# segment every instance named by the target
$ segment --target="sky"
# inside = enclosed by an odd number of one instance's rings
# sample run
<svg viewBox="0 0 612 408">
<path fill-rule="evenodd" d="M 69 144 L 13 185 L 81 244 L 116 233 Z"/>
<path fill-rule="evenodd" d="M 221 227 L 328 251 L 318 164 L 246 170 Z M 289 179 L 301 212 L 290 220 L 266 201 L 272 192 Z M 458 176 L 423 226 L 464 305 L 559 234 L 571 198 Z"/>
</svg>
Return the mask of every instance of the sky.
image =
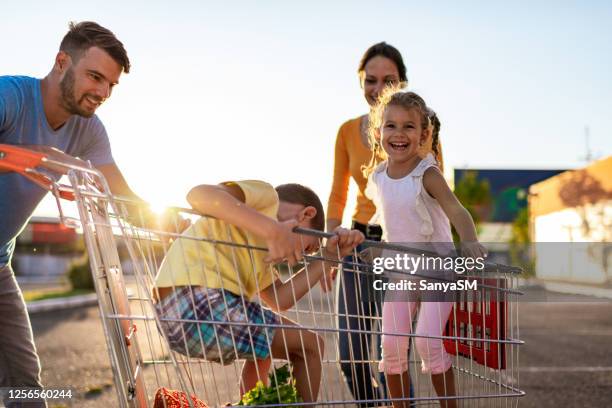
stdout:
<svg viewBox="0 0 612 408">
<path fill-rule="evenodd" d="M 156 205 L 186 205 L 184 197 L 191 186 L 235 179 L 262 179 L 273 183 L 298 182 L 311 186 L 326 203 L 331 185 L 334 141 L 340 124 L 367 111 L 356 72 L 361 55 L 372 44 L 384 40 L 401 50 L 408 68 L 409 88 L 420 94 L 439 115 L 448 177 L 452 167 L 542 169 L 583 167 L 586 163 L 586 126 L 592 154 L 599 158 L 612 154 L 612 2 L 551 1 L 523 2 L 325 1 L 218 1 L 40 2 L 25 0 L 2 3 L 0 75 L 26 75 L 43 78 L 50 70 L 69 21 L 93 20 L 112 30 L 125 45 L 133 65 L 130 74 L 122 76 L 110 99 L 97 111 L 110 137 L 114 157 L 135 192 Z M 48 201 L 38 210 L 38 214 L 54 214 L 54 202 Z M 345 220 L 352 214 L 352 199 L 345 213 Z"/>
</svg>

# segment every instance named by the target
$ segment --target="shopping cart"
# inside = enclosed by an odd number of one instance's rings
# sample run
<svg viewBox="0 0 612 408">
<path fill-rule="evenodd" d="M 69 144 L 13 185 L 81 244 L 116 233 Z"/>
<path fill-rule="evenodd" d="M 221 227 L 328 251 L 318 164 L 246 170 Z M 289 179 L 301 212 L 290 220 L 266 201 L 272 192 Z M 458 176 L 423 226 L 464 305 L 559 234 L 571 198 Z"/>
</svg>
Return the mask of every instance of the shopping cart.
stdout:
<svg viewBox="0 0 612 408">
<path fill-rule="evenodd" d="M 172 350 L 167 335 L 161 328 L 165 318 L 156 311 L 155 281 L 159 268 L 172 245 L 182 242 L 194 242 L 215 253 L 241 251 L 253 254 L 267 249 L 253 245 L 240 245 L 229 240 L 167 232 L 148 223 L 149 211 L 142 203 L 113 196 L 103 175 L 93 168 L 52 160 L 44 154 L 6 145 L 0 145 L 0 169 L 16 171 L 51 192 L 56 198 L 62 223 L 82 230 L 88 253 L 120 407 L 153 407 L 170 406 L 168 395 L 173 394 L 183 401 L 180 406 L 220 406 L 240 400 L 241 359 L 225 365 Z M 462 406 L 518 406 L 518 399 L 525 394 L 519 387 L 519 347 L 523 342 L 519 339 L 517 290 L 519 269 L 496 264 L 488 264 L 479 273 L 466 272 L 465 279 L 479 282 L 478 290 L 465 291 L 456 302 L 443 335 L 436 338 L 444 342 L 444 347 L 452 356 L 456 382 L 456 396 L 440 397 L 434 392 L 429 378 L 420 373 L 420 360 L 414 349 L 415 334 L 406 334 L 410 339 L 410 375 L 414 392 L 396 401 L 407 401 L 415 405 L 437 405 L 439 400 L 453 400 Z M 325 341 L 321 386 L 316 403 L 284 402 L 281 398 L 260 406 L 390 406 L 392 402 L 377 372 L 379 343 L 382 332 L 380 312 L 348 316 L 337 313 L 338 292 L 323 293 L 317 286 L 299 300 L 294 292 L 295 306 L 283 314 L 307 330 L 317 332 Z M 347 364 L 369 364 L 375 399 L 358 400 L 349 391 L 340 367 Z M 369 354 L 362 360 L 341 360 L 338 350 L 338 337 L 342 330 L 358 331 L 368 339 Z M 353 262 L 345 262 L 341 268 L 352 271 L 358 286 L 362 281 L 359 276 L 373 276 L 371 265 L 362 252 L 354 252 Z M 339 319 L 348 318 L 371 319 L 370 330 L 339 329 Z M 423 251 L 378 242 L 365 242 L 364 247 L 422 255 Z M 67 173 L 68 185 L 61 185 L 46 173 L 46 168 L 62 169 Z M 303 268 L 318 260 L 335 261 L 320 252 L 305 255 Z M 194 220 L 207 218 L 186 209 L 175 209 L 182 217 Z M 322 242 L 331 235 L 310 230 L 298 230 L 299 234 L 315 236 Z M 74 202 L 79 216 L 72 216 L 67 209 L 66 199 Z M 297 268 L 280 265 L 279 269 L 289 277 Z M 347 274 L 339 273 L 337 279 L 346 279 Z M 372 308 L 380 308 L 380 304 L 373 301 Z M 276 368 L 285 362 L 273 361 Z M 287 329 L 280 323 L 275 330 Z M 359 294 L 369 289 L 359 287 Z M 213 325 L 219 322 L 199 321 Z M 245 324 L 237 321 L 236 327 Z"/>
</svg>

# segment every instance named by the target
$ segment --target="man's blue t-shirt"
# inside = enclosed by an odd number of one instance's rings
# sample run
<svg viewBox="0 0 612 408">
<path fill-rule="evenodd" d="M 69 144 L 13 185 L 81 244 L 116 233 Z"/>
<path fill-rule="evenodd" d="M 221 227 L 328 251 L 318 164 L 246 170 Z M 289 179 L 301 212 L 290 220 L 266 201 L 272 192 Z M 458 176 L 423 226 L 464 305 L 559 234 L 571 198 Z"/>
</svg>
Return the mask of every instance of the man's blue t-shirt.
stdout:
<svg viewBox="0 0 612 408">
<path fill-rule="evenodd" d="M 86 118 L 74 115 L 58 130 L 54 130 L 50 127 L 44 112 L 39 79 L 22 76 L 0 76 L 0 143 L 14 145 L 41 145 L 55 147 L 73 156 L 88 160 L 95 166 L 113 163 L 109 140 L 103 125 L 96 115 Z M 0 266 L 9 263 L 13 252 L 16 238 L 26 224 L 38 204 L 47 192 L 18 173 L 0 173 Z"/>
</svg>

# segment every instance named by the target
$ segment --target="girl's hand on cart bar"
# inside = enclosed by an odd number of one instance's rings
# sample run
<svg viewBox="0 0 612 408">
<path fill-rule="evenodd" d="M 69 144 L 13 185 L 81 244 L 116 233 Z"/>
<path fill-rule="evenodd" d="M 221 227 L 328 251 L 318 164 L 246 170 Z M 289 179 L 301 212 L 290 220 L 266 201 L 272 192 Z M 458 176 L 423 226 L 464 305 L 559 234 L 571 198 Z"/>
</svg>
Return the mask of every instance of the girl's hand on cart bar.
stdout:
<svg viewBox="0 0 612 408">
<path fill-rule="evenodd" d="M 303 255 L 300 236 L 292 231 L 298 226 L 298 220 L 289 220 L 282 222 L 276 222 L 274 226 L 268 230 L 268 233 L 264 236 L 268 250 L 268 254 L 263 260 L 268 263 L 279 263 L 286 259 L 289 265 L 293 266 L 303 259 Z"/>
<path fill-rule="evenodd" d="M 474 259 L 479 258 L 487 258 L 487 251 L 485 247 L 477 241 L 464 241 L 460 243 L 462 256 L 466 257 L 470 257 Z"/>
</svg>

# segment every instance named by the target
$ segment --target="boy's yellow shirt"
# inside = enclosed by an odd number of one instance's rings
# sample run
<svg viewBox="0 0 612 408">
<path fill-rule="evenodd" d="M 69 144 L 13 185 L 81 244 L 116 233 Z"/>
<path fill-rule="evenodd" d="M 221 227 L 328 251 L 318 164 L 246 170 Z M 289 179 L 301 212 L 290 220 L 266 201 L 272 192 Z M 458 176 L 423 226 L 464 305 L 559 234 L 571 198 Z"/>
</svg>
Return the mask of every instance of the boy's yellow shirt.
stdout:
<svg viewBox="0 0 612 408">
<path fill-rule="evenodd" d="M 276 269 L 264 262 L 265 251 L 227 245 L 220 242 L 214 243 L 195 240 L 199 238 L 248 246 L 267 247 L 263 239 L 223 221 L 209 217 L 202 217 L 184 232 L 182 237 L 173 242 L 159 269 L 155 282 L 157 287 L 198 286 L 228 290 L 235 294 L 250 298 L 273 283 L 278 276 Z M 238 185 L 244 193 L 246 205 L 271 218 L 276 220 L 279 204 L 278 194 L 271 185 L 262 181 L 248 180 L 228 183 Z"/>
</svg>

